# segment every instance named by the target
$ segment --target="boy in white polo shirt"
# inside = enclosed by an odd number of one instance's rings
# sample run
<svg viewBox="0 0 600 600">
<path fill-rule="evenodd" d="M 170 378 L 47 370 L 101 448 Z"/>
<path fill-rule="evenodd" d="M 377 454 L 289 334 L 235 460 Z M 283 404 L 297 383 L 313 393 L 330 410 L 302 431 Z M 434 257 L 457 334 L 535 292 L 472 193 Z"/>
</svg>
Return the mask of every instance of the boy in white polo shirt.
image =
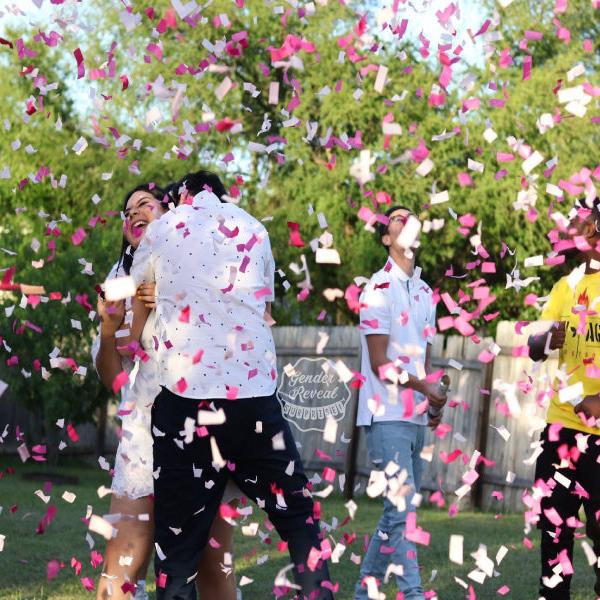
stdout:
<svg viewBox="0 0 600 600">
<path fill-rule="evenodd" d="M 441 409 L 448 398 L 438 391 L 438 383 L 424 380 L 431 371 L 430 351 L 435 331 L 435 307 L 431 290 L 420 277 L 420 269 L 414 265 L 414 253 L 410 248 L 417 239 L 410 232 L 419 230 L 415 215 L 405 206 L 394 206 L 385 213 L 390 222 L 379 227 L 379 236 L 389 255 L 386 265 L 371 277 L 360 298 L 361 372 L 365 379 L 360 391 L 357 424 L 365 428 L 370 459 L 382 471 L 391 462 L 396 465 L 394 471 L 386 470 L 387 483 L 384 501 L 384 510 L 363 561 L 355 593 L 355 599 L 369 598 L 368 589 L 381 585 L 390 563 L 395 565 L 396 580 L 405 600 L 424 600 L 417 559 L 415 543 L 406 537 L 406 524 L 409 513 L 415 509 L 410 500 L 419 489 L 422 472 L 421 454 L 427 424 L 436 427 L 441 417 L 428 417 L 428 409 Z"/>
</svg>

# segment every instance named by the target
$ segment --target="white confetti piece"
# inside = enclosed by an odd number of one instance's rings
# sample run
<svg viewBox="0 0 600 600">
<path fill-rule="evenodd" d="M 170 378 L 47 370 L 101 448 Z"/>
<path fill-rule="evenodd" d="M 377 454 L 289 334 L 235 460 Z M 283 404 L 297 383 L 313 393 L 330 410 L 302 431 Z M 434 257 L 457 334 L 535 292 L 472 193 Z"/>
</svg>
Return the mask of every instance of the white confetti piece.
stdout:
<svg viewBox="0 0 600 600">
<path fill-rule="evenodd" d="M 579 76 L 584 74 L 585 72 L 585 68 L 583 64 L 584 63 L 579 63 L 576 65 L 571 69 L 567 72 L 567 79 L 570 83 L 572 81 Z"/>
<path fill-rule="evenodd" d="M 543 162 L 544 158 L 538 151 L 534 151 L 523 163 L 522 166 L 523 172 L 527 175 L 536 167 Z"/>
<path fill-rule="evenodd" d="M 103 518 L 97 515 L 91 515 L 89 525 L 89 530 L 102 536 L 107 540 L 109 540 L 115 536 L 117 532 L 113 527 L 110 522 Z"/>
<path fill-rule="evenodd" d="M 406 249 L 411 248 L 417 239 L 421 229 L 421 223 L 418 218 L 411 214 L 408 219 L 396 241 L 402 248 Z"/>
<path fill-rule="evenodd" d="M 82 154 L 88 146 L 88 142 L 87 141 L 84 137 L 80 137 L 77 141 L 72 148 L 73 152 L 78 156 Z"/>
<path fill-rule="evenodd" d="M 416 173 L 421 176 L 424 177 L 430 173 L 434 167 L 434 164 L 432 160 L 427 158 L 419 164 L 416 170 Z"/>
<path fill-rule="evenodd" d="M 443 190 L 445 191 L 438 192 L 430 196 L 430 204 L 433 205 L 440 204 L 449 201 L 449 191 L 447 190 Z"/>
<path fill-rule="evenodd" d="M 460 535 L 451 535 L 449 543 L 449 560 L 456 564 L 463 565 L 463 548 L 464 536 Z"/>
<path fill-rule="evenodd" d="M 285 443 L 284 439 L 283 432 L 279 432 L 272 437 L 272 448 L 277 451 L 278 450 L 285 450 Z"/>
<path fill-rule="evenodd" d="M 279 82 L 270 82 L 269 88 L 268 103 L 272 105 L 277 105 L 279 101 Z"/>
<path fill-rule="evenodd" d="M 47 504 L 49 502 L 50 498 L 50 496 L 45 495 L 42 490 L 37 490 L 34 492 L 34 496 L 35 495 L 39 498 L 45 503 Z"/>
<path fill-rule="evenodd" d="M 76 494 L 73 493 L 66 490 L 65 490 L 62 495 L 62 499 L 69 503 L 73 503 L 74 502 L 76 498 Z"/>
<path fill-rule="evenodd" d="M 316 262 L 322 264 L 341 264 L 340 256 L 337 250 L 330 248 L 318 248 L 316 252 Z"/>
<path fill-rule="evenodd" d="M 561 389 L 559 391 L 559 399 L 560 403 L 569 403 L 575 406 L 581 402 L 584 393 L 583 382 L 579 381 L 579 382 Z"/>
<path fill-rule="evenodd" d="M 233 82 L 229 77 L 225 77 L 225 78 L 219 85 L 215 91 L 215 95 L 218 100 L 221 101 L 233 87 Z"/>
<path fill-rule="evenodd" d="M 384 65 L 380 65 L 379 67 L 374 85 L 374 89 L 377 93 L 382 94 L 385 85 L 388 73 L 388 68 Z"/>
<path fill-rule="evenodd" d="M 203 426 L 220 425 L 226 422 L 226 417 L 223 409 L 221 407 L 218 411 L 199 410 L 197 419 L 198 425 Z"/>
<path fill-rule="evenodd" d="M 120 277 L 107 280 L 104 285 L 106 300 L 111 301 L 116 301 L 135 296 L 136 292 L 136 286 L 132 277 L 127 276 L 125 277 Z"/>
<path fill-rule="evenodd" d="M 382 133 L 386 136 L 397 136 L 402 135 L 403 130 L 400 124 L 386 121 L 382 123 Z"/>
<path fill-rule="evenodd" d="M 182 20 L 194 13 L 198 8 L 198 4 L 193 0 L 188 1 L 190 2 L 185 2 L 181 0 L 171 0 L 171 4 L 176 11 L 178 15 Z"/>
<path fill-rule="evenodd" d="M 328 416 L 326 420 L 325 428 L 323 434 L 323 439 L 324 441 L 332 444 L 336 442 L 338 426 L 338 422 L 332 417 Z"/>
<path fill-rule="evenodd" d="M 562 88 L 558 91 L 557 96 L 558 102 L 562 104 L 580 101 L 584 99 L 585 93 L 582 85 L 575 86 L 566 88 Z"/>
<path fill-rule="evenodd" d="M 524 266 L 526 267 L 530 267 L 543 266 L 544 262 L 544 258 L 543 255 L 536 255 L 538 256 L 529 257 L 525 258 L 524 262 Z"/>
<path fill-rule="evenodd" d="M 553 476 L 553 479 L 558 483 L 567 489 L 569 489 L 569 488 L 571 484 L 571 480 L 567 477 L 558 471 L 556 471 Z"/>
</svg>

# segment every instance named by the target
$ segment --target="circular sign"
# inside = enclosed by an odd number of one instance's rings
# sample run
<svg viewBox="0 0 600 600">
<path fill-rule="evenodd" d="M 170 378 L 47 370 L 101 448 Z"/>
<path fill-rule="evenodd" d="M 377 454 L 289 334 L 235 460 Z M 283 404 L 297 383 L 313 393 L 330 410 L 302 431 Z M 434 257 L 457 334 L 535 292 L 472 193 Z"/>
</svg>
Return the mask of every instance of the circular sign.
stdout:
<svg viewBox="0 0 600 600">
<path fill-rule="evenodd" d="M 281 405 L 284 418 L 295 425 L 301 431 L 324 431 L 328 416 L 339 422 L 344 418 L 347 404 L 351 396 L 351 392 L 346 383 L 340 380 L 335 370 L 326 358 L 306 358 L 302 357 L 292 365 L 292 369 L 282 370 L 280 380 L 276 394 Z M 322 367 L 328 365 L 327 371 Z"/>
</svg>

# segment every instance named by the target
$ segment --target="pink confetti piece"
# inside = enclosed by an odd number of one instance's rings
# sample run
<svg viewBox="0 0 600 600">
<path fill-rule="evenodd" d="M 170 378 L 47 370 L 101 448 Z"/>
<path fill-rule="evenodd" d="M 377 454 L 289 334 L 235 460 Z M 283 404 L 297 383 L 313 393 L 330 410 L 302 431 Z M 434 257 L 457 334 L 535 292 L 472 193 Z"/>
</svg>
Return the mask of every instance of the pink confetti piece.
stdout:
<svg viewBox="0 0 600 600">
<path fill-rule="evenodd" d="M 178 317 L 178 321 L 185 323 L 189 323 L 190 321 L 190 306 L 188 305 L 182 309 Z"/>
<path fill-rule="evenodd" d="M 129 374 L 125 371 L 121 371 L 114 379 L 112 383 L 112 387 L 114 394 L 118 394 L 121 389 L 129 380 Z"/>
<path fill-rule="evenodd" d="M 255 291 L 254 295 L 257 300 L 259 300 L 265 296 L 271 295 L 272 291 L 269 287 L 265 287 Z"/>
<path fill-rule="evenodd" d="M 307 566 L 310 571 L 314 572 L 316 569 L 318 564 L 321 559 L 321 552 L 312 546 L 307 559 Z"/>
<path fill-rule="evenodd" d="M 72 234 L 71 238 L 73 245 L 78 246 L 83 242 L 87 235 L 84 229 L 83 228 L 79 228 Z"/>
<path fill-rule="evenodd" d="M 156 586 L 164 589 L 166 587 L 167 579 L 167 574 L 163 572 L 161 572 L 156 579 Z"/>
<path fill-rule="evenodd" d="M 231 230 L 226 227 L 223 223 L 220 223 L 219 226 L 218 230 L 229 239 L 236 237 L 239 233 L 239 227 L 236 226 L 234 230 Z"/>
<path fill-rule="evenodd" d="M 58 576 L 60 569 L 60 564 L 57 560 L 53 559 L 47 563 L 47 570 L 46 568 L 48 582 L 54 579 Z"/>
<path fill-rule="evenodd" d="M 44 534 L 46 528 L 51 524 L 55 517 L 57 512 L 57 508 L 53 505 L 49 505 L 44 516 L 39 523 L 36 530 L 36 534 Z"/>
<path fill-rule="evenodd" d="M 187 382 L 186 381 L 183 377 L 178 380 L 176 384 L 177 390 L 179 394 L 183 394 L 187 388 L 188 386 Z"/>
<path fill-rule="evenodd" d="M 556 0 L 554 11 L 556 15 L 557 14 L 563 13 L 567 11 L 568 4 L 568 0 Z"/>
<path fill-rule="evenodd" d="M 525 81 L 530 79 L 531 75 L 532 64 L 533 60 L 532 56 L 529 55 L 524 57 L 523 62 L 523 69 L 522 80 Z"/>
<path fill-rule="evenodd" d="M 77 443 L 79 440 L 79 436 L 76 431 L 74 427 L 71 423 L 67 423 L 67 433 L 69 438 L 73 443 Z"/>
<path fill-rule="evenodd" d="M 77 64 L 77 70 L 78 74 L 77 79 L 82 79 L 85 75 L 85 71 L 84 58 L 80 48 L 76 48 L 73 53 Z"/>
<path fill-rule="evenodd" d="M 299 224 L 294 222 L 288 221 L 287 224 L 290 231 L 289 245 L 297 247 L 304 247 L 305 243 L 302 239 L 299 229 Z"/>
</svg>

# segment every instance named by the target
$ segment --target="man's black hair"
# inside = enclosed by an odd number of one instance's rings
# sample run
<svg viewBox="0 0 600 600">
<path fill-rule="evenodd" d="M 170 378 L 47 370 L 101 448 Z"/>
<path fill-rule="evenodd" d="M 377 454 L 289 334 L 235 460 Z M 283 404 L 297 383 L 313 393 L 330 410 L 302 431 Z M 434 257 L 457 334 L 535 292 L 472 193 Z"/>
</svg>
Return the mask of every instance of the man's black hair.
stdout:
<svg viewBox="0 0 600 600">
<path fill-rule="evenodd" d="M 226 201 L 223 198 L 227 193 L 226 189 L 218 175 L 213 172 L 206 170 L 201 170 L 185 175 L 178 183 L 178 189 L 184 186 L 189 195 L 193 196 L 209 188 L 222 202 Z"/>
<path fill-rule="evenodd" d="M 165 191 L 154 184 L 146 183 L 137 186 L 125 194 L 122 206 L 122 210 L 125 211 L 129 200 L 136 192 L 141 191 L 146 192 L 155 198 L 155 199 L 164 204 L 165 210 L 167 205 L 164 201 Z M 129 275 L 131 266 L 132 266 L 134 249 L 129 244 L 124 234 L 123 235 L 122 246 L 119 260 L 117 268 L 118 269 L 122 266 L 126 274 Z"/>
<path fill-rule="evenodd" d="M 594 221 L 595 228 L 597 233 L 600 233 L 600 197 L 597 197 L 590 201 L 584 198 L 577 199 L 576 204 L 577 208 L 586 209 L 591 211 L 591 215 Z"/>
<path fill-rule="evenodd" d="M 410 214 L 414 214 L 412 210 L 408 207 L 403 205 L 394 205 L 388 208 L 384 214 L 388 219 L 388 223 L 377 222 L 377 229 L 379 236 L 380 241 L 383 246 L 389 251 L 389 247 L 383 243 L 383 236 L 388 233 L 389 219 L 390 215 L 399 210 L 406 210 Z"/>
<path fill-rule="evenodd" d="M 179 193 L 179 182 L 169 182 L 164 188 L 164 195 L 163 202 L 167 204 L 167 205 L 172 202 L 177 206 L 180 200 Z"/>
</svg>

